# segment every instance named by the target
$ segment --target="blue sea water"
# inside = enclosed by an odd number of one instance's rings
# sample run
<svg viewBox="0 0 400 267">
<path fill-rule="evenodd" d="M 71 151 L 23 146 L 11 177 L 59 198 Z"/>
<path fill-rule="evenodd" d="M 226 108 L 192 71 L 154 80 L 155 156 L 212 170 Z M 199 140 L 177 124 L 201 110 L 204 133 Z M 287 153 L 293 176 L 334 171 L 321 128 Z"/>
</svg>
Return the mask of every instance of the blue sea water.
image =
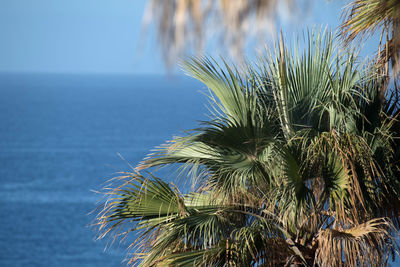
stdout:
<svg viewBox="0 0 400 267">
<path fill-rule="evenodd" d="M 0 266 L 61 266 L 123 266 L 127 244 L 115 244 L 105 251 L 106 240 L 95 241 L 96 231 L 88 226 L 93 223 L 94 215 L 89 213 L 95 209 L 101 196 L 91 191 L 101 189 L 108 179 L 118 175 L 117 171 L 130 170 L 128 163 L 134 166 L 153 148 L 176 135 L 182 134 L 181 130 L 195 128 L 199 120 L 206 119 L 207 110 L 205 106 L 207 99 L 200 91 L 205 91 L 204 86 L 190 78 L 165 78 L 153 76 L 63 75 L 47 74 L 0 74 Z M 391 266 L 400 266 L 398 261 Z M 165 177 L 170 181 L 174 177 Z M 121 159 L 118 153 L 126 159 Z"/>
<path fill-rule="evenodd" d="M 166 78 L 149 76 L 66 75 L 46 74 L 0 74 L 0 81 L 0 266 L 120 266 L 126 252 L 126 244 L 116 244 L 105 251 L 106 241 L 95 241 L 96 231 L 88 226 L 93 222 L 94 215 L 89 213 L 96 208 L 96 202 L 101 196 L 91 191 L 101 189 L 105 182 L 119 171 L 129 169 L 127 162 L 135 166 L 151 149 L 184 130 L 196 127 L 198 120 L 204 120 L 207 112 L 205 107 L 206 99 L 199 91 L 204 89 L 201 84 L 189 78 Z M 122 160 L 117 153 L 121 154 L 127 161 Z"/>
</svg>

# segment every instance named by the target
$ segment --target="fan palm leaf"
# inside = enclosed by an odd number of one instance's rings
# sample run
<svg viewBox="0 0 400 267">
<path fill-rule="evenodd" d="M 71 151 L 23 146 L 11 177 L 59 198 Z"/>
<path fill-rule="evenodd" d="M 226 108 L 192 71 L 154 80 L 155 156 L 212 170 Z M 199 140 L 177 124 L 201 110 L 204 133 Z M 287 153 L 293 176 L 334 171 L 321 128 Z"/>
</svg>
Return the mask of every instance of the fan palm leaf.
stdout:
<svg viewBox="0 0 400 267">
<path fill-rule="evenodd" d="M 195 191 L 183 194 L 174 186 L 152 176 L 145 177 L 140 174 L 129 174 L 122 186 L 110 190 L 108 201 L 97 219 L 104 236 L 128 224 L 126 234 L 136 229 L 139 233 L 133 246 L 135 250 L 131 263 L 143 266 L 192 266 L 196 265 L 213 266 L 314 266 L 341 265 L 345 266 L 386 265 L 390 251 L 399 251 L 395 240 L 399 226 L 400 198 L 398 138 L 399 125 L 396 118 L 387 113 L 379 91 L 381 79 L 372 68 L 357 63 L 357 56 L 353 50 L 338 52 L 336 42 L 329 32 L 311 31 L 305 34 L 307 40 L 304 51 L 288 49 L 282 37 L 275 51 L 271 51 L 255 65 L 241 71 L 225 63 L 219 64 L 213 59 L 193 58 L 186 62 L 186 71 L 209 87 L 212 118 L 188 134 L 174 139 L 159 147 L 138 166 L 137 171 L 166 166 L 176 168 L 176 174 L 185 179 L 193 178 Z"/>
</svg>

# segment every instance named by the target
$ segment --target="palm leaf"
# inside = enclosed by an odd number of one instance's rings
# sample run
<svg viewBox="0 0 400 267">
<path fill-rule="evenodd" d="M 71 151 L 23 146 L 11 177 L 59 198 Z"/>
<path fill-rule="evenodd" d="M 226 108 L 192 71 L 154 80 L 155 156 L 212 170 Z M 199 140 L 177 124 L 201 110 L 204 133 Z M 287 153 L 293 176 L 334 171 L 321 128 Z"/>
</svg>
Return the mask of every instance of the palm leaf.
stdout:
<svg viewBox="0 0 400 267">
<path fill-rule="evenodd" d="M 359 225 L 346 229 L 326 229 L 321 231 L 318 236 L 319 247 L 316 253 L 316 263 L 320 266 L 370 266 L 374 265 L 379 266 L 386 265 L 388 258 L 390 252 L 394 250 L 396 246 L 396 242 L 391 233 L 393 227 L 388 219 L 382 218 L 376 218 Z"/>
</svg>

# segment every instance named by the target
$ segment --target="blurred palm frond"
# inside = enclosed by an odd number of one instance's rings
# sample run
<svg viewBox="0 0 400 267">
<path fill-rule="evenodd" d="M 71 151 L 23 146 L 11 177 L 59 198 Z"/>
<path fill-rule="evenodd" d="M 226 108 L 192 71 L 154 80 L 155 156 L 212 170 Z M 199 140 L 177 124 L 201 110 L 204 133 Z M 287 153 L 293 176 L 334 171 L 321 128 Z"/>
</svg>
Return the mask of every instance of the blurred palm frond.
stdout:
<svg viewBox="0 0 400 267">
<path fill-rule="evenodd" d="M 192 48 L 197 51 L 202 51 L 208 43 L 206 42 L 216 40 L 222 42 L 228 49 L 231 56 L 239 62 L 243 59 L 243 51 L 248 41 L 250 36 L 255 36 L 259 40 L 263 39 L 268 33 L 272 33 L 275 28 L 275 23 L 279 14 L 279 10 L 286 9 L 292 14 L 295 9 L 295 1 L 291 0 L 220 0 L 216 1 L 212 0 L 148 0 L 143 22 L 144 31 L 146 31 L 151 22 L 155 23 L 165 62 L 170 66 L 175 61 L 181 57 Z"/>
</svg>

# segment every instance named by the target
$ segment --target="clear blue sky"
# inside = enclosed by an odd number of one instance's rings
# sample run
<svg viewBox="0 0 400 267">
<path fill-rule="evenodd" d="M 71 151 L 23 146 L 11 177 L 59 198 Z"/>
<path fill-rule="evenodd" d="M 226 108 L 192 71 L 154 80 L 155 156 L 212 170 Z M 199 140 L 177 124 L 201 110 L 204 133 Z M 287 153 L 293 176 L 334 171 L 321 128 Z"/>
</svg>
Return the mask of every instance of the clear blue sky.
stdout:
<svg viewBox="0 0 400 267">
<path fill-rule="evenodd" d="M 163 74 L 165 70 L 154 33 L 147 39 L 143 50 L 138 52 L 138 42 L 140 34 L 142 16 L 146 0 L 0 0 L 0 72 L 53 72 L 92 73 L 122 73 L 145 74 Z M 315 0 L 310 10 L 305 14 L 300 14 L 295 22 L 290 26 L 283 24 L 284 31 L 289 33 L 313 25 L 327 24 L 334 29 L 339 25 L 341 9 L 347 1 L 343 0 Z M 246 51 L 251 55 L 254 51 Z"/>
<path fill-rule="evenodd" d="M 0 71 L 75 72 L 113 72 L 158 73 L 163 71 L 162 61 L 157 49 L 155 41 L 148 40 L 146 48 L 140 58 L 137 51 L 140 28 L 145 1 L 135 0 L 0 0 Z"/>
</svg>

